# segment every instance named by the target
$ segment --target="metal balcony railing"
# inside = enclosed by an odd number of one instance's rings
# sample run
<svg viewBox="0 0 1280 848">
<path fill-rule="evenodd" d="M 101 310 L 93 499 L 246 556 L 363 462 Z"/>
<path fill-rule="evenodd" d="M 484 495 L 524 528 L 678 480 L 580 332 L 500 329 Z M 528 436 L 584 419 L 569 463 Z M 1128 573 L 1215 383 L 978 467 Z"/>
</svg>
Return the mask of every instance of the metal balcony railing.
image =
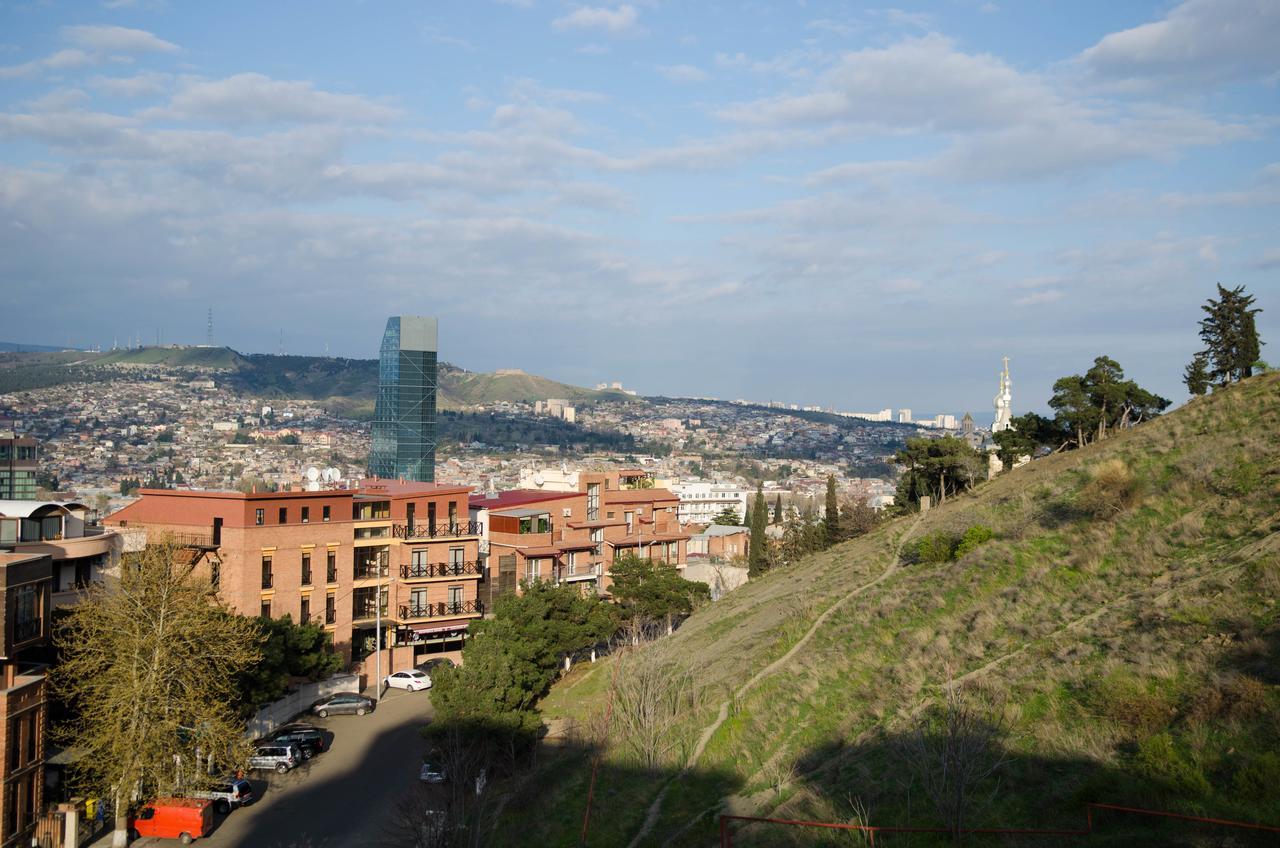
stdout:
<svg viewBox="0 0 1280 848">
<path fill-rule="evenodd" d="M 440 538 L 452 538 L 481 535 L 483 526 L 482 522 L 470 521 L 460 522 L 428 524 L 416 524 L 412 526 L 401 524 L 394 525 L 393 534 L 396 538 L 409 539 Z"/>
<path fill-rule="evenodd" d="M 418 579 L 444 577 L 482 576 L 483 570 L 479 562 L 472 561 L 465 562 L 400 565 L 400 574 L 403 579 Z"/>
<path fill-rule="evenodd" d="M 478 600 L 454 603 L 442 602 L 404 605 L 400 607 L 400 619 L 429 618 L 437 618 L 469 614 L 483 614 L 485 604 Z"/>
</svg>

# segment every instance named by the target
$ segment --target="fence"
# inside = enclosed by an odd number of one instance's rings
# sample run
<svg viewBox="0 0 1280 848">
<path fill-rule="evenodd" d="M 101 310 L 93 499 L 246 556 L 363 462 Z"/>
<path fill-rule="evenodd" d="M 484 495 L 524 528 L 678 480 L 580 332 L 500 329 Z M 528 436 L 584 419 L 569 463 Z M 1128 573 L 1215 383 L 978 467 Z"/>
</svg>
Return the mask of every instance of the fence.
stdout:
<svg viewBox="0 0 1280 848">
<path fill-rule="evenodd" d="M 323 681 L 304 684 L 283 698 L 261 709 L 248 724 L 246 735 L 250 738 L 260 738 L 269 734 L 280 725 L 286 723 L 298 714 L 308 709 L 314 701 L 322 697 L 340 692 L 360 692 L 360 679 L 358 675 L 336 675 Z"/>
<path fill-rule="evenodd" d="M 992 828 L 961 828 L 959 833 L 969 835 L 1088 837 L 1095 834 L 1094 811 L 1108 811 L 1233 829 L 1280 834 L 1280 827 L 1268 825 L 1122 806 L 1104 803 L 1088 803 L 1085 810 L 1086 820 L 1084 829 Z M 944 827 L 878 826 L 730 815 L 721 815 L 719 820 L 721 848 L 733 848 L 733 832 L 729 824 L 733 821 L 864 833 L 870 846 L 875 846 L 878 834 L 912 833 L 952 834 L 952 830 Z"/>
</svg>

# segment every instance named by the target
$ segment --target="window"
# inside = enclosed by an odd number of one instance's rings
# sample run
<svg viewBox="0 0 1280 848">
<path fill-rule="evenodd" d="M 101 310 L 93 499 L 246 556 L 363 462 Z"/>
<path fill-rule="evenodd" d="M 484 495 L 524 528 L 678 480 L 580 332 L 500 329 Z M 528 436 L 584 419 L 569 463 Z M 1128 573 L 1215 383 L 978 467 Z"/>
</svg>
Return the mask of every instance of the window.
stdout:
<svg viewBox="0 0 1280 848">
<path fill-rule="evenodd" d="M 303 551 L 301 555 L 301 584 L 305 586 L 312 584 L 311 559 L 311 551 Z"/>
<path fill-rule="evenodd" d="M 576 560 L 577 552 L 571 551 L 566 553 L 567 573 L 569 575 L 574 575 L 576 572 Z"/>
<path fill-rule="evenodd" d="M 15 642 L 22 642 L 39 636 L 42 631 L 42 604 L 37 592 L 37 587 L 33 585 L 26 585 L 11 591 L 14 602 L 13 613 L 14 617 L 13 638 Z"/>
<path fill-rule="evenodd" d="M 630 534 L 633 530 L 634 513 L 628 511 L 624 513 L 624 517 L 627 529 L 627 533 Z"/>
<path fill-rule="evenodd" d="M 331 517 L 331 507 L 328 505 L 324 505 L 322 508 L 322 522 L 329 522 Z"/>
<path fill-rule="evenodd" d="M 305 507 L 301 507 L 301 523 L 305 524 L 309 523 L 309 507 L 303 506 Z"/>
<path fill-rule="evenodd" d="M 272 556 L 263 554 L 261 565 L 261 575 L 262 579 L 261 586 L 264 590 L 272 588 L 273 581 L 272 568 Z"/>
<path fill-rule="evenodd" d="M 325 624 L 333 624 L 336 620 L 336 597 L 332 593 L 326 596 Z"/>
<path fill-rule="evenodd" d="M 604 529 L 602 528 L 591 529 L 590 539 L 595 545 L 593 554 L 598 557 L 602 555 L 603 551 Z"/>
<path fill-rule="evenodd" d="M 449 560 L 450 564 L 453 568 L 455 573 L 459 572 L 465 561 L 465 549 L 462 547 L 451 547 L 449 550 Z"/>
<path fill-rule="evenodd" d="M 429 527 L 429 533 L 434 536 L 437 517 L 437 506 L 435 502 L 430 502 L 427 504 L 428 514 L 427 520 Z"/>
<path fill-rule="evenodd" d="M 272 605 L 270 599 L 266 599 L 261 601 L 260 616 L 264 618 L 272 618 Z"/>
<path fill-rule="evenodd" d="M 456 501 L 450 501 L 448 505 L 448 520 L 450 528 L 456 527 L 457 523 L 458 510 Z"/>
<path fill-rule="evenodd" d="M 460 612 L 463 602 L 462 598 L 463 586 L 448 586 L 448 601 L 451 612 Z"/>
<path fill-rule="evenodd" d="M 264 517 L 265 513 L 264 509 L 259 508 L 255 510 L 255 525 L 260 526 L 264 525 Z"/>
<path fill-rule="evenodd" d="M 287 507 L 280 507 L 278 511 L 278 524 L 284 524 L 288 523 L 288 511 Z"/>
<path fill-rule="evenodd" d="M 428 563 L 428 549 L 416 549 L 411 552 L 411 564 L 415 570 L 421 569 L 425 569 Z"/>
<path fill-rule="evenodd" d="M 300 606 L 300 623 L 307 623 L 310 618 L 310 597 L 305 596 L 301 599 Z"/>
<path fill-rule="evenodd" d="M 428 593 L 426 589 L 416 589 L 411 592 L 410 605 L 414 612 L 421 614 L 426 608 L 428 604 Z"/>
<path fill-rule="evenodd" d="M 36 759 L 37 747 L 37 731 L 38 713 L 32 712 L 28 714 L 27 725 L 27 736 L 26 761 L 28 764 L 32 762 Z"/>
<path fill-rule="evenodd" d="M 336 551 L 331 549 L 327 551 L 327 573 L 326 577 L 328 583 L 332 583 L 336 582 L 337 578 Z"/>
<path fill-rule="evenodd" d="M 413 533 L 415 522 L 416 506 L 417 505 L 411 502 L 406 505 L 406 522 L 407 532 L 410 537 Z"/>
<path fill-rule="evenodd" d="M 592 521 L 598 520 L 599 516 L 600 496 L 600 483 L 589 483 L 587 486 L 587 520 Z"/>
<path fill-rule="evenodd" d="M 526 574 L 526 580 L 531 583 L 537 581 L 540 576 L 540 560 L 536 559 L 531 559 L 527 561 Z"/>
</svg>

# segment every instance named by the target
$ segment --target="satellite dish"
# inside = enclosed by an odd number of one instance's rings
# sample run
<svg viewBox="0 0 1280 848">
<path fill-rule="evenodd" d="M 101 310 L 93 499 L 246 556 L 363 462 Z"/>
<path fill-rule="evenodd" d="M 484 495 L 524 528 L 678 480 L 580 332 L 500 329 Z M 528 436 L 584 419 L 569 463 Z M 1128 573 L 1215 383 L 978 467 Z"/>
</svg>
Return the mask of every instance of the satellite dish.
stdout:
<svg viewBox="0 0 1280 848">
<path fill-rule="evenodd" d="M 307 480 L 314 483 L 320 479 L 320 470 L 314 467 L 309 467 L 305 473 Z"/>
<path fill-rule="evenodd" d="M 533 480 L 534 485 L 539 487 L 543 486 L 545 481 L 541 473 L 535 473 Z"/>
<path fill-rule="evenodd" d="M 338 482 L 341 478 L 341 473 L 337 468 L 329 467 L 324 471 L 324 480 L 331 482 Z"/>
<path fill-rule="evenodd" d="M 306 490 L 312 492 L 321 490 L 320 483 L 313 480 L 308 482 L 306 486 Z"/>
</svg>

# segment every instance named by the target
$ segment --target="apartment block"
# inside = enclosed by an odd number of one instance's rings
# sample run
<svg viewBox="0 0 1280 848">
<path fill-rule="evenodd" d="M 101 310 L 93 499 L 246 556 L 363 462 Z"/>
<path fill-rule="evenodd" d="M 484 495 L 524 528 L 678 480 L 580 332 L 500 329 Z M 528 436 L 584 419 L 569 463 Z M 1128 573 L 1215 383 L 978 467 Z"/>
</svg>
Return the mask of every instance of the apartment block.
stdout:
<svg viewBox="0 0 1280 848">
<path fill-rule="evenodd" d="M 78 602 L 81 590 L 115 571 L 124 545 L 121 536 L 113 530 L 99 525 L 93 519 L 94 513 L 87 505 L 71 501 L 45 502 L 30 500 L 0 501 L 0 550 L 17 553 L 50 555 L 52 562 L 52 601 L 55 606 L 69 606 Z"/>
<path fill-rule="evenodd" d="M 17 437 L 12 430 L 0 430 L 0 500 L 33 500 L 37 497 L 38 445 L 37 439 Z"/>
</svg>

